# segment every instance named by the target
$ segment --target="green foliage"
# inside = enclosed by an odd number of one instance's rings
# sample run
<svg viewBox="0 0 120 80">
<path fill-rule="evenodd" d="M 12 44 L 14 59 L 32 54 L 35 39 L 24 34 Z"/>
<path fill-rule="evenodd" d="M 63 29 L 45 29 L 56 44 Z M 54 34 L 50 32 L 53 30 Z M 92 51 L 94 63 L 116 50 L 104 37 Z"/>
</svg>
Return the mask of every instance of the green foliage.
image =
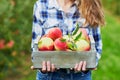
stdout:
<svg viewBox="0 0 120 80">
<path fill-rule="evenodd" d="M 74 40 L 77 41 L 79 40 L 82 34 L 82 32 L 80 32 L 76 37 Z"/>
<path fill-rule="evenodd" d="M 102 0 L 104 7 L 110 11 L 112 13 L 116 15 L 120 16 L 120 0 Z"/>
<path fill-rule="evenodd" d="M 101 29 L 102 34 L 103 46 L 103 51 L 101 59 L 99 63 L 98 70 L 93 72 L 93 80 L 120 80 L 120 77 L 117 75 L 120 74 L 120 66 L 119 62 L 120 60 L 119 56 L 120 56 L 119 52 L 120 42 L 120 37 L 119 39 L 120 33 L 119 35 L 120 31 L 119 33 L 120 28 L 120 24 L 117 20 L 117 19 L 107 13 L 106 16 L 106 26 Z"/>
<path fill-rule="evenodd" d="M 21 66 L 26 66 L 21 64 L 23 64 L 26 57 L 24 56 L 30 57 L 30 53 L 31 39 L 32 23 L 33 4 L 36 1 L 26 0 L 0 0 L 0 32 L 0 45 L 1 43 L 3 47 L 4 48 L 0 48 L 0 80 L 2 80 L 8 75 L 15 73 L 19 73 L 19 70 L 16 69 Z M 14 42 L 11 45 L 10 41 Z M 21 58 L 25 57 L 24 59 Z M 9 44 L 10 46 L 7 45 Z M 29 56 L 28 55 L 29 53 Z M 1 45 L 0 46 L 1 47 Z"/>
<path fill-rule="evenodd" d="M 74 35 L 78 32 L 79 28 L 79 24 L 76 24 L 76 28 L 75 29 L 72 33 L 72 35 Z"/>
<path fill-rule="evenodd" d="M 62 38 L 59 40 L 62 42 L 66 42 L 66 39 Z"/>
</svg>

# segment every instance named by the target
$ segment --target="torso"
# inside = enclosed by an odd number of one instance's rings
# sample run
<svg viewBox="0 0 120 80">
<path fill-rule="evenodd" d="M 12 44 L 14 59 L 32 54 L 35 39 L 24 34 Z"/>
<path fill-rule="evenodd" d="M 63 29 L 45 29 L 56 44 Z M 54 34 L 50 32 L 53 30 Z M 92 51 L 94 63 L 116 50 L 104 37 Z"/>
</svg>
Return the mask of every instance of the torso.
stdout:
<svg viewBox="0 0 120 80">
<path fill-rule="evenodd" d="M 45 31 L 45 33 L 47 33 L 49 29 L 49 28 L 56 27 L 56 26 L 61 28 L 62 32 L 63 30 L 63 35 L 66 34 L 67 34 L 73 31 L 76 25 L 76 22 L 80 24 L 83 24 L 85 20 L 85 19 L 80 17 L 80 14 L 76 6 L 77 5 L 74 5 L 69 9 L 67 13 L 66 13 L 63 11 L 62 10 L 59 6 L 55 6 L 55 5 L 59 5 L 55 2 L 54 2 L 55 4 L 54 5 L 50 5 L 49 3 L 50 0 L 45 0 L 49 2 L 47 3 L 44 3 L 47 5 L 45 6 L 43 2 L 43 4 L 41 3 L 43 8 L 41 10 L 40 8 L 40 13 L 48 13 L 46 14 L 42 14 L 40 15 L 43 23 L 43 27 Z M 55 1 L 57 0 L 53 0 L 51 1 Z M 44 12 L 43 10 L 44 7 Z"/>
</svg>

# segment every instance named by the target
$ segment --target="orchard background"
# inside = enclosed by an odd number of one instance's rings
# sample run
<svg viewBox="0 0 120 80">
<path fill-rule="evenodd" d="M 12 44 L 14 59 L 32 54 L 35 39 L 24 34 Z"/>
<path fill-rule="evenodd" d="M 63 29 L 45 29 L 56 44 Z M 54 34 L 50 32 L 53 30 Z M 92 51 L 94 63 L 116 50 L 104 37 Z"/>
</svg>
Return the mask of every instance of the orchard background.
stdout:
<svg viewBox="0 0 120 80">
<path fill-rule="evenodd" d="M 0 80 L 35 80 L 36 75 L 36 71 L 32 71 L 30 68 L 31 64 L 32 66 L 31 59 L 31 53 L 30 49 L 31 43 L 31 38 L 32 32 L 31 34 L 32 29 L 32 25 L 33 15 L 32 17 L 33 9 L 33 4 L 34 4 L 36 0 L 0 0 Z M 120 53 L 119 55 L 120 40 L 119 35 L 120 37 L 120 0 L 103 0 L 103 4 L 105 13 L 106 24 L 105 27 L 103 27 L 101 28 L 103 44 L 103 50 L 102 57 L 99 63 L 98 69 L 97 71 L 93 71 L 93 80 L 120 80 L 120 76 L 117 74 L 120 74 L 120 63 L 119 65 L 120 57 L 119 59 Z"/>
</svg>

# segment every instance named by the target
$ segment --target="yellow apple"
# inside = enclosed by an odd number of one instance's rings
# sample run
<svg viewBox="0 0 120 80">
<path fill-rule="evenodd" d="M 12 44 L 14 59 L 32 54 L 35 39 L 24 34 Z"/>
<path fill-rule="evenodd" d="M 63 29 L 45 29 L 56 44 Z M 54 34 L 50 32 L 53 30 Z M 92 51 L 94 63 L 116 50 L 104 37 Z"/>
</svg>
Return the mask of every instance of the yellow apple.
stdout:
<svg viewBox="0 0 120 80">
<path fill-rule="evenodd" d="M 54 43 L 52 39 L 48 37 L 43 37 L 39 40 L 38 45 L 38 49 L 41 51 L 50 51 L 54 50 Z"/>
<path fill-rule="evenodd" d="M 90 49 L 90 43 L 83 39 L 78 40 L 80 41 L 76 41 L 75 45 L 76 43 L 76 50 L 79 51 L 89 51 Z"/>
</svg>

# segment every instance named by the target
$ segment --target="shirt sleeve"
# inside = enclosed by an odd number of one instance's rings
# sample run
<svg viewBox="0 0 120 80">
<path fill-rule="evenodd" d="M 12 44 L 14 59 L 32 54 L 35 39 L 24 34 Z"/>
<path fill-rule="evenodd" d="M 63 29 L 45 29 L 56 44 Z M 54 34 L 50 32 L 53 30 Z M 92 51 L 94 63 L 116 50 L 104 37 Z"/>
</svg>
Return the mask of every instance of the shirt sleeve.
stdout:
<svg viewBox="0 0 120 80">
<path fill-rule="evenodd" d="M 96 57 L 96 61 L 97 61 L 96 65 L 98 65 L 98 62 L 101 57 L 102 51 L 102 43 L 101 34 L 100 27 L 96 27 L 98 28 L 92 28 L 93 37 L 95 42 L 95 47 L 97 52 Z"/>
<path fill-rule="evenodd" d="M 34 44 L 37 44 L 38 42 L 38 41 L 43 34 L 44 30 L 43 32 L 42 26 L 42 22 L 40 18 L 40 11 L 41 9 L 39 1 L 38 1 L 34 4 L 33 13 L 33 19 L 32 32 L 32 36 L 31 49 L 33 51 Z"/>
</svg>

